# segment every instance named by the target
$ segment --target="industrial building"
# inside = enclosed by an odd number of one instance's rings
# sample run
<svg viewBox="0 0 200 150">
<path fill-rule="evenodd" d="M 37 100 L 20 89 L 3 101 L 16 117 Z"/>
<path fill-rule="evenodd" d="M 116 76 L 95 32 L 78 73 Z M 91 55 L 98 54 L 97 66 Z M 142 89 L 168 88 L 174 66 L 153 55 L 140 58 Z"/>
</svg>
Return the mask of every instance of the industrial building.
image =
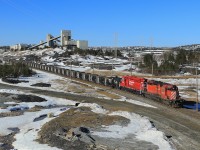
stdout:
<svg viewBox="0 0 200 150">
<path fill-rule="evenodd" d="M 18 44 L 10 46 L 10 50 L 16 51 L 19 50 L 23 50 L 29 47 L 29 45 L 27 44 Z"/>
<path fill-rule="evenodd" d="M 61 32 L 60 36 L 55 37 L 50 34 L 47 35 L 46 42 L 39 42 L 41 43 L 30 48 L 31 49 L 38 48 L 36 47 L 42 48 L 45 44 L 47 47 L 51 47 L 60 46 L 70 48 L 77 48 L 84 49 L 82 50 L 88 49 L 88 41 L 84 40 L 72 40 L 71 35 L 71 30 L 61 30 Z"/>
</svg>

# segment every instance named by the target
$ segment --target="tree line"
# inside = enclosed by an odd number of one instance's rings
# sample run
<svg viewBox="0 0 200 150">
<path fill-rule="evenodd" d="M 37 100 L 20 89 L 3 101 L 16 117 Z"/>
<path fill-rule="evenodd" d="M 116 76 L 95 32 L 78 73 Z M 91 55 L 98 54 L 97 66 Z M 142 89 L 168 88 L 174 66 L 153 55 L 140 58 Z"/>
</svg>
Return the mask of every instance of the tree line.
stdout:
<svg viewBox="0 0 200 150">
<path fill-rule="evenodd" d="M 21 76 L 30 76 L 34 74 L 34 72 L 26 65 L 20 62 L 12 65 L 7 64 L 1 65 L 0 66 L 0 76 L 1 78 L 6 77 L 13 77 L 15 78 Z"/>
<path fill-rule="evenodd" d="M 153 54 L 148 54 L 144 55 L 143 60 L 143 64 L 141 65 L 140 66 L 144 72 L 148 73 L 152 73 L 152 67 L 153 69 L 153 74 L 156 75 L 172 75 L 174 74 L 182 71 L 182 66 L 185 64 L 196 64 L 199 62 L 200 58 L 200 52 L 198 51 L 189 51 L 181 49 L 182 50 L 177 50 L 169 52 L 164 53 L 163 58 L 160 65 L 159 63 L 158 65 L 158 61 L 154 58 Z"/>
</svg>

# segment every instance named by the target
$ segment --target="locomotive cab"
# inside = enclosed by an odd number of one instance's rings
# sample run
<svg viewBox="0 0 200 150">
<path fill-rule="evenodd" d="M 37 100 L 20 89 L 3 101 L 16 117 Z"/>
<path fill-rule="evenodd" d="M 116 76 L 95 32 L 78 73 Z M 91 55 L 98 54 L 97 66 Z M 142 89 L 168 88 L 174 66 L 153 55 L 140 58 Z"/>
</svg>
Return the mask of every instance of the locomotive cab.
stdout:
<svg viewBox="0 0 200 150">
<path fill-rule="evenodd" d="M 171 85 L 169 84 L 166 88 L 166 93 L 167 99 L 172 100 L 170 101 L 175 101 L 179 99 L 180 98 L 178 88 L 176 85 Z"/>
</svg>

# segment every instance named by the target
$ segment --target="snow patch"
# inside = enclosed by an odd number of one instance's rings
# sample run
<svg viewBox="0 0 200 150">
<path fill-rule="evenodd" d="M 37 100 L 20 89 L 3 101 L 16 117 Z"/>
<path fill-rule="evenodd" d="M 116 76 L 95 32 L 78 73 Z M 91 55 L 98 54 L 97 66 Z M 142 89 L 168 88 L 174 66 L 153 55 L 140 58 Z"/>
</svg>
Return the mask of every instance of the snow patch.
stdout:
<svg viewBox="0 0 200 150">
<path fill-rule="evenodd" d="M 16 108 L 20 108 L 22 110 L 25 108 L 32 108 L 36 106 L 44 106 L 42 107 L 49 106 L 54 106 L 56 105 L 67 106 L 69 105 L 74 106 L 76 102 L 74 101 L 69 100 L 61 98 L 56 98 L 48 96 L 37 94 L 32 93 L 28 93 L 20 92 L 16 90 L 2 89 L 0 89 L 0 93 L 7 93 L 14 94 L 18 94 L 33 95 L 38 96 L 47 100 L 48 101 L 40 102 L 23 102 L 19 103 L 7 102 L 5 104 L 13 103 L 14 104 L 18 104 L 15 106 L 10 106 L 5 109 L 0 109 L 0 113 L 7 112 L 11 112 L 9 111 Z"/>
<path fill-rule="evenodd" d="M 55 113 L 59 115 L 61 113 L 62 113 L 59 109 L 61 108 L 57 108 L 53 109 L 43 110 L 42 111 L 34 113 L 25 113 L 24 116 L 20 116 L 20 118 L 15 117 L 15 118 L 10 120 L 16 124 L 12 126 L 16 127 L 16 125 L 20 128 L 20 132 L 15 135 L 16 141 L 14 142 L 13 143 L 14 148 L 17 149 L 23 150 L 32 149 L 38 149 L 47 150 L 51 149 L 55 150 L 59 150 L 59 149 L 55 147 L 51 147 L 46 144 L 39 144 L 39 143 L 35 141 L 38 137 L 38 133 L 43 125 L 53 119 L 54 118 L 46 118 L 40 121 L 33 122 L 33 119 L 41 115 L 51 113 Z M 23 124 L 18 121 L 17 119 L 19 119 L 24 122 L 23 123 Z M 25 120 L 22 120 L 23 119 Z"/>
<path fill-rule="evenodd" d="M 77 106 L 80 107 L 87 107 L 91 108 L 92 111 L 96 113 L 105 114 L 109 112 L 106 110 L 101 106 L 95 103 L 81 103 Z"/>
<path fill-rule="evenodd" d="M 116 111 L 118 112 L 113 112 L 108 115 L 112 115 L 111 116 L 115 115 L 124 117 L 130 120 L 130 123 L 126 126 L 113 125 L 104 127 L 103 130 L 105 130 L 105 132 L 94 132 L 93 135 L 96 135 L 101 137 L 112 138 L 117 138 L 124 139 L 129 135 L 135 135 L 135 136 L 137 139 L 145 141 L 150 142 L 158 146 L 160 150 L 171 150 L 172 148 L 169 142 L 161 131 L 159 131 L 154 127 L 152 125 L 149 120 L 145 117 L 141 117 L 140 115 L 133 113 L 126 112 L 120 111 Z"/>
</svg>

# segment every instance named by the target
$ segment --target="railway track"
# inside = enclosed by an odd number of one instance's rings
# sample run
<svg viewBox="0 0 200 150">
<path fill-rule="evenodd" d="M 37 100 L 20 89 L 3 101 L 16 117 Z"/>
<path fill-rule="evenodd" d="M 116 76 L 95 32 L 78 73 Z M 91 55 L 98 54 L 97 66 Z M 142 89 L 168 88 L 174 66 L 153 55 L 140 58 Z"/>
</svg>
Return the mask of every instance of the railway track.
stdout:
<svg viewBox="0 0 200 150">
<path fill-rule="evenodd" d="M 185 150 L 199 150 L 200 144 L 200 113 L 192 110 L 182 109 L 183 108 L 175 109 L 173 108 L 155 101 L 150 100 L 147 98 L 129 93 L 129 92 L 117 90 L 100 84 L 96 84 L 92 82 L 80 80 L 79 78 L 73 78 L 72 81 L 94 87 L 95 86 L 103 89 L 106 91 L 116 93 L 127 98 L 128 99 L 132 99 L 140 101 L 154 106 L 158 108 L 149 108 L 128 103 L 129 102 L 116 101 L 84 96 L 79 95 L 79 96 L 67 93 L 52 91 L 41 90 L 37 90 L 32 88 L 26 88 L 14 86 L 0 84 L 0 88 L 13 88 L 23 90 L 28 90 L 34 93 L 42 94 L 56 97 L 61 98 L 65 98 L 80 102 L 82 101 L 92 103 L 96 103 L 102 106 L 106 109 L 112 111 L 117 109 L 118 110 L 133 112 L 149 118 L 153 123 L 157 129 L 163 131 L 167 136 L 173 144 L 176 149 Z M 67 76 L 61 73 L 61 76 L 65 77 Z M 56 74 L 58 72 L 50 72 Z M 48 70 L 43 70 L 46 71 Z"/>
</svg>

